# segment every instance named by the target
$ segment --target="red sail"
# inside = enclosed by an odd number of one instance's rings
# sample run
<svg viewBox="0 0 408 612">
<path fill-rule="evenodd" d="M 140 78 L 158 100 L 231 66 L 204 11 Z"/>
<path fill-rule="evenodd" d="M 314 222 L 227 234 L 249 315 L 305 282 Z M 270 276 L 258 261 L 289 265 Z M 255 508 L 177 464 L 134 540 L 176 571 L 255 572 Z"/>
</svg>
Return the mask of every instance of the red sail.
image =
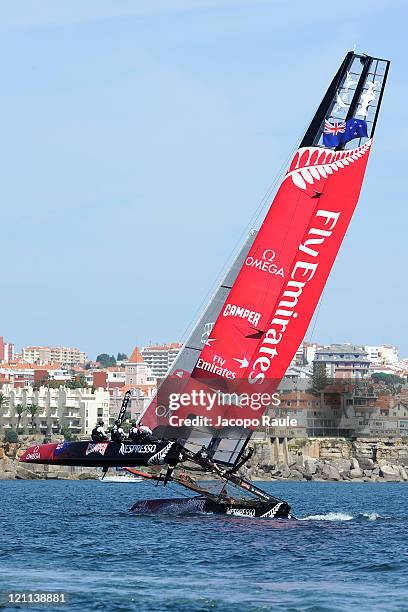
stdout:
<svg viewBox="0 0 408 612">
<path fill-rule="evenodd" d="M 192 377 L 207 382 L 212 379 L 214 386 L 218 386 L 215 379 L 246 381 L 250 386 L 265 383 L 268 388 L 273 380 L 275 385 L 283 376 L 307 329 L 357 203 L 371 146 L 369 141 L 357 148 L 338 152 L 320 147 L 305 147 L 298 150 L 249 253 L 193 372 Z"/>
<path fill-rule="evenodd" d="M 206 345 L 202 350 L 190 377 L 188 372 L 176 372 L 166 380 L 159 391 L 158 401 L 153 401 L 143 418 L 153 428 L 160 423 L 175 426 L 194 414 L 210 420 L 201 424 L 218 428 L 223 426 L 218 419 L 247 418 L 253 420 L 253 424 L 246 421 L 245 428 L 256 427 L 256 420 L 264 412 L 266 405 L 249 404 L 246 408 L 233 401 L 227 406 L 219 396 L 211 405 L 206 401 L 193 404 L 187 401 L 173 412 L 167 409 L 169 395 L 174 394 L 198 395 L 201 389 L 208 393 L 216 389 L 229 393 L 254 393 L 258 391 L 273 392 L 280 382 L 305 334 L 357 203 L 372 142 L 368 140 L 363 146 L 345 151 L 335 151 L 321 147 L 303 147 L 296 152 L 288 171 L 217 319 Z"/>
</svg>

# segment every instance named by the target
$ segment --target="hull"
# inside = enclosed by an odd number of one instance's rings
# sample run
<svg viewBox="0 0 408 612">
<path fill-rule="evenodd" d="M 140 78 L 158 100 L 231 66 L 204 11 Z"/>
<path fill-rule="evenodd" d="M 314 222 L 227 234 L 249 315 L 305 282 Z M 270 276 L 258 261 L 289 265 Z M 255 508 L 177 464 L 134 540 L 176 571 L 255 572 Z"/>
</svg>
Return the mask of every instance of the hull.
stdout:
<svg viewBox="0 0 408 612">
<path fill-rule="evenodd" d="M 165 463 L 177 463 L 180 458 L 180 447 L 175 441 L 167 441 L 157 440 L 138 444 L 131 442 L 118 443 L 114 442 L 68 442 L 37 445 L 26 450 L 20 458 L 21 462 L 30 463 L 90 467 L 109 467 L 161 465 Z"/>
<path fill-rule="evenodd" d="M 224 501 L 218 501 L 202 496 L 197 496 L 191 498 L 142 500 L 137 502 L 130 508 L 130 512 L 137 514 L 187 514 L 200 512 L 220 515 L 250 518 L 267 518 L 271 519 L 286 518 L 290 518 L 290 507 L 287 503 L 282 501 L 276 502 L 241 501 L 236 500 Z"/>
</svg>

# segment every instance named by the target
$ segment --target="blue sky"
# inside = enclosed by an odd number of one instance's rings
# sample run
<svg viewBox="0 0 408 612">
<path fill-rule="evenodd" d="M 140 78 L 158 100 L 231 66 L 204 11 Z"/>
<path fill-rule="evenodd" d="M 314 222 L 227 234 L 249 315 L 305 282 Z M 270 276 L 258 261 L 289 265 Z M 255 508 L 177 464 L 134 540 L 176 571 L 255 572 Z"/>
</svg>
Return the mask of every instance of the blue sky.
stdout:
<svg viewBox="0 0 408 612">
<path fill-rule="evenodd" d="M 407 138 L 407 9 L 404 1 L 345 0 L 328 8 L 327 2 L 232 0 L 86 0 L 15 0 L 0 4 L 1 144 L 2 192 L 2 287 L 0 334 L 20 347 L 27 344 L 61 344 L 81 347 L 94 357 L 98 352 L 130 351 L 134 344 L 179 340 L 244 231 L 264 194 L 304 132 L 317 104 L 346 51 L 356 43 L 359 50 L 393 60 L 373 149 L 359 206 L 326 288 L 312 340 L 324 342 L 345 341 L 367 344 L 390 342 L 399 345 L 403 356 L 408 355 L 407 300 L 407 172 L 404 167 Z"/>
</svg>

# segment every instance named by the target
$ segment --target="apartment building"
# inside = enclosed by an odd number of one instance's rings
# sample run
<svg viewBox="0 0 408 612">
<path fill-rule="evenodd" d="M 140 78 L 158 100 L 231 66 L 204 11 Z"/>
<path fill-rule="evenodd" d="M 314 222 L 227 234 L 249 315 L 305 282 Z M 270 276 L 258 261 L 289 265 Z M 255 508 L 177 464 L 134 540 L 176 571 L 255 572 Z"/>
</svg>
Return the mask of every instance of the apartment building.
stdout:
<svg viewBox="0 0 408 612">
<path fill-rule="evenodd" d="M 314 364 L 319 364 L 323 363 L 326 367 L 326 373 L 329 378 L 347 378 L 352 379 L 359 378 L 363 378 L 368 374 L 370 363 L 367 353 L 363 348 L 349 344 L 339 345 L 341 344 L 334 344 L 327 347 L 323 348 L 317 350 L 315 355 Z"/>
<path fill-rule="evenodd" d="M 12 427 L 16 427 L 18 418 L 17 413 L 15 409 L 17 405 L 21 405 L 25 408 L 19 426 L 27 431 L 31 428 L 30 406 L 34 405 L 39 406 L 34 418 L 35 430 L 44 434 L 58 433 L 63 425 L 68 426 L 72 434 L 81 435 L 90 435 L 93 428 L 98 418 L 103 418 L 107 423 L 109 419 L 109 393 L 102 389 L 97 389 L 93 392 L 89 389 L 70 389 L 63 387 L 52 389 L 44 386 L 35 391 L 32 387 L 20 388 L 7 384 L 2 386 L 1 390 L 5 399 L 0 415 L 0 429 L 4 430 Z"/>
<path fill-rule="evenodd" d="M 152 345 L 142 348 L 141 353 L 145 362 L 150 366 L 152 373 L 155 378 L 164 378 L 167 372 L 180 352 L 182 347 L 182 343 L 174 342 L 176 343 L 172 343 L 161 345 Z"/>
<path fill-rule="evenodd" d="M 1 335 L 0 337 L 0 363 L 4 362 L 7 363 L 13 360 L 14 359 L 15 351 L 14 344 L 9 342 L 5 342 L 3 337 Z"/>
<path fill-rule="evenodd" d="M 66 366 L 84 365 L 87 361 L 87 357 L 85 353 L 76 348 L 66 347 L 34 346 L 28 346 L 22 348 L 22 359 L 29 363 L 59 363 Z"/>
</svg>

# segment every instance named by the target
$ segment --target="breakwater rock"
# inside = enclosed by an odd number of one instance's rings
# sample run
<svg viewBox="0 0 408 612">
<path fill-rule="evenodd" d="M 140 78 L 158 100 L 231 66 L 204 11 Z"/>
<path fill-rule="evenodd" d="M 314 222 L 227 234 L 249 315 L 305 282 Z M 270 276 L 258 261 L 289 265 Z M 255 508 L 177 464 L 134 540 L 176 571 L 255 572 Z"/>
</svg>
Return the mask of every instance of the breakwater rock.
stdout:
<svg viewBox="0 0 408 612">
<path fill-rule="evenodd" d="M 319 481 L 342 481 L 365 482 L 408 482 L 408 474 L 404 466 L 398 465 L 373 465 L 370 469 L 362 468 L 356 459 L 352 460 L 343 459 L 331 460 L 308 458 L 301 464 L 298 460 L 290 464 L 283 462 L 273 465 L 260 465 L 241 469 L 241 475 L 250 480 L 289 480 L 298 481 L 302 480 Z"/>
<path fill-rule="evenodd" d="M 241 470 L 242 476 L 254 480 L 300 480 L 374 482 L 408 482 L 408 444 L 406 439 L 398 438 L 368 438 L 351 440 L 342 438 L 296 439 L 279 441 L 269 438 L 253 442 L 254 454 L 251 459 Z"/>
</svg>

